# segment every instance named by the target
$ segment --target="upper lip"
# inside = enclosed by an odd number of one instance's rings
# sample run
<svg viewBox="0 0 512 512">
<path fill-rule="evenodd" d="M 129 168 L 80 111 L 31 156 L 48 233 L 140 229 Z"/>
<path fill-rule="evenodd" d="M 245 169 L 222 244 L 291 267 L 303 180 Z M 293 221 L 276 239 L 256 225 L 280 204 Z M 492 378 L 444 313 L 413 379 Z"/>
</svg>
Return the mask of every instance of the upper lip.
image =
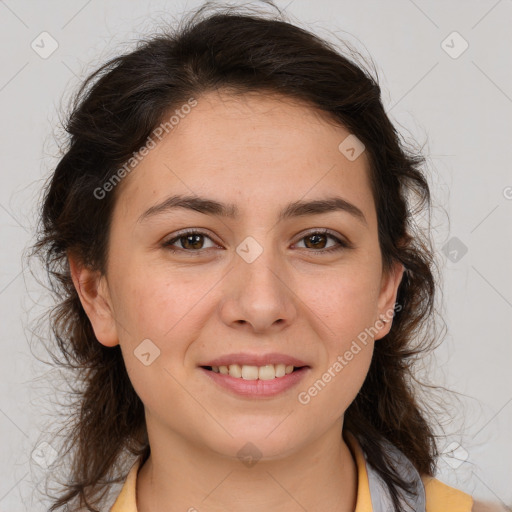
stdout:
<svg viewBox="0 0 512 512">
<path fill-rule="evenodd" d="M 200 366 L 228 366 L 232 364 L 259 366 L 264 366 L 270 364 L 279 364 L 292 365 L 296 367 L 308 366 L 305 362 L 295 357 L 279 353 L 254 354 L 246 353 L 235 353 L 224 355 L 208 361 L 199 365 Z"/>
</svg>

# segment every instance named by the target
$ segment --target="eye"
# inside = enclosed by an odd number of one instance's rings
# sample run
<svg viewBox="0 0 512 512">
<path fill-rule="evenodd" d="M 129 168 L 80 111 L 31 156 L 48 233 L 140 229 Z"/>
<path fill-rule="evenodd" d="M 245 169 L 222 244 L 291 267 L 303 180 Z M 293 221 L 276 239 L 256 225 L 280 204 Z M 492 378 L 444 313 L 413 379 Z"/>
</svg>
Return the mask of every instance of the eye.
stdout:
<svg viewBox="0 0 512 512">
<path fill-rule="evenodd" d="M 179 251 L 192 252 L 198 252 L 202 247 L 203 243 L 202 239 L 206 238 L 212 241 L 212 240 L 206 233 L 199 231 L 193 230 L 183 232 L 177 236 L 163 243 L 162 246 L 167 249 L 174 253 Z M 181 248 L 175 249 L 173 247 L 176 241 L 181 244 Z"/>
<path fill-rule="evenodd" d="M 349 243 L 333 235 L 329 230 L 325 229 L 319 229 L 311 232 L 305 236 L 300 239 L 300 241 L 305 240 L 306 248 L 320 249 L 312 252 L 317 252 L 321 254 L 338 251 L 344 249 L 350 248 L 352 246 Z M 328 238 L 335 241 L 337 243 L 335 245 L 327 249 L 323 249 Z"/>
<path fill-rule="evenodd" d="M 204 232 L 196 230 L 190 230 L 181 233 L 174 237 L 162 243 L 162 247 L 174 253 L 179 252 L 190 253 L 188 254 L 200 253 L 202 249 L 205 249 L 204 244 L 204 239 L 210 240 L 213 244 L 210 248 L 216 245 L 208 234 Z M 323 254 L 350 248 L 352 244 L 339 238 L 326 229 L 317 229 L 302 237 L 299 242 L 304 240 L 306 248 L 315 249 L 311 252 Z M 335 240 L 335 245 L 329 248 L 324 248 L 328 239 Z M 181 247 L 174 248 L 176 243 L 180 243 Z"/>
</svg>

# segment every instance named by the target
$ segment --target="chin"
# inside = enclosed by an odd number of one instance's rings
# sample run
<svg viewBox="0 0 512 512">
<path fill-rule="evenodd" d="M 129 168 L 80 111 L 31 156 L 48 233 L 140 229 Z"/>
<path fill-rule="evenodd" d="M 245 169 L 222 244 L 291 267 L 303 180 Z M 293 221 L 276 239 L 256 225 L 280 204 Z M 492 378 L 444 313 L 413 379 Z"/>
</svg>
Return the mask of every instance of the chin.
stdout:
<svg viewBox="0 0 512 512">
<path fill-rule="evenodd" d="M 210 428 L 202 431 L 209 436 L 202 439 L 202 444 L 208 446 L 210 450 L 224 457 L 237 458 L 247 455 L 256 458 L 281 458 L 293 452 L 302 441 L 290 432 L 290 425 L 285 426 L 286 421 L 281 418 L 277 420 L 260 422 L 252 421 L 250 427 L 236 422 L 223 423 L 219 420 L 226 430 L 220 428 L 215 431 L 215 437 L 211 436 L 214 430 Z M 303 430 L 300 437 L 304 436 Z"/>
</svg>

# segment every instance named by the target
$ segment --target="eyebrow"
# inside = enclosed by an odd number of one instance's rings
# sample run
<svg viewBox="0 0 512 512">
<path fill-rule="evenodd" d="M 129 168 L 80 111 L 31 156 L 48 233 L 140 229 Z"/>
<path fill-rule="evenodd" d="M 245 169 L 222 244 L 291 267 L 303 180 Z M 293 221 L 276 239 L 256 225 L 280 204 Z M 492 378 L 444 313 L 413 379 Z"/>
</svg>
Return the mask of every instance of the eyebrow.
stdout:
<svg viewBox="0 0 512 512">
<path fill-rule="evenodd" d="M 177 209 L 182 208 L 209 215 L 234 219 L 238 219 L 239 211 L 237 206 L 233 204 L 225 204 L 212 199 L 195 196 L 174 195 L 169 197 L 160 203 L 150 207 L 138 218 L 137 222 L 141 222 L 151 217 Z M 343 211 L 348 213 L 365 225 L 368 225 L 365 217 L 363 213 L 358 207 L 342 198 L 334 196 L 322 199 L 307 201 L 297 201 L 288 204 L 280 211 L 278 221 L 280 222 L 290 218 L 328 213 L 335 211 Z"/>
</svg>

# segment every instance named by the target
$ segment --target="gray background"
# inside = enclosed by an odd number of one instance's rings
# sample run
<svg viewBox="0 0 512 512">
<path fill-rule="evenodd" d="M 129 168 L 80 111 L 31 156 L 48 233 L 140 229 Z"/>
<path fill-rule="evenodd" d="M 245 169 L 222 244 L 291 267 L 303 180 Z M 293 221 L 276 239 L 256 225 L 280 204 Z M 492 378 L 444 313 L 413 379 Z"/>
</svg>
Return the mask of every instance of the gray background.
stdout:
<svg viewBox="0 0 512 512">
<path fill-rule="evenodd" d="M 435 199 L 434 234 L 444 277 L 442 310 L 447 326 L 446 338 L 422 372 L 430 381 L 460 393 L 442 398 L 454 420 L 447 419 L 440 448 L 447 453 L 439 460 L 438 478 L 478 497 L 512 504 L 512 321 L 512 240 L 510 222 L 512 211 L 512 31 L 512 4 L 511 0 L 469 1 L 398 0 L 388 1 L 285 0 L 276 2 L 293 19 L 328 39 L 330 30 L 373 58 L 378 67 L 384 104 L 391 118 L 405 138 L 424 144 Z M 108 58 L 126 50 L 142 34 L 149 33 L 155 24 L 203 2 L 94 0 L 37 2 L 0 0 L 0 39 L 3 63 L 0 70 L 1 142 L 0 224 L 2 243 L 0 273 L 1 349 L 0 423 L 1 441 L 0 511 L 46 510 L 41 496 L 34 491 L 43 485 L 44 464 L 51 458 L 47 432 L 60 424 L 54 377 L 33 355 L 46 356 L 32 331 L 44 335 L 44 330 L 32 325 L 50 299 L 35 281 L 22 254 L 33 237 L 37 201 L 43 181 L 57 161 L 58 147 L 53 139 L 60 113 L 83 77 Z M 51 49 L 52 39 L 59 45 L 53 54 L 40 56 Z M 465 40 L 470 46 L 461 54 Z"/>
</svg>

